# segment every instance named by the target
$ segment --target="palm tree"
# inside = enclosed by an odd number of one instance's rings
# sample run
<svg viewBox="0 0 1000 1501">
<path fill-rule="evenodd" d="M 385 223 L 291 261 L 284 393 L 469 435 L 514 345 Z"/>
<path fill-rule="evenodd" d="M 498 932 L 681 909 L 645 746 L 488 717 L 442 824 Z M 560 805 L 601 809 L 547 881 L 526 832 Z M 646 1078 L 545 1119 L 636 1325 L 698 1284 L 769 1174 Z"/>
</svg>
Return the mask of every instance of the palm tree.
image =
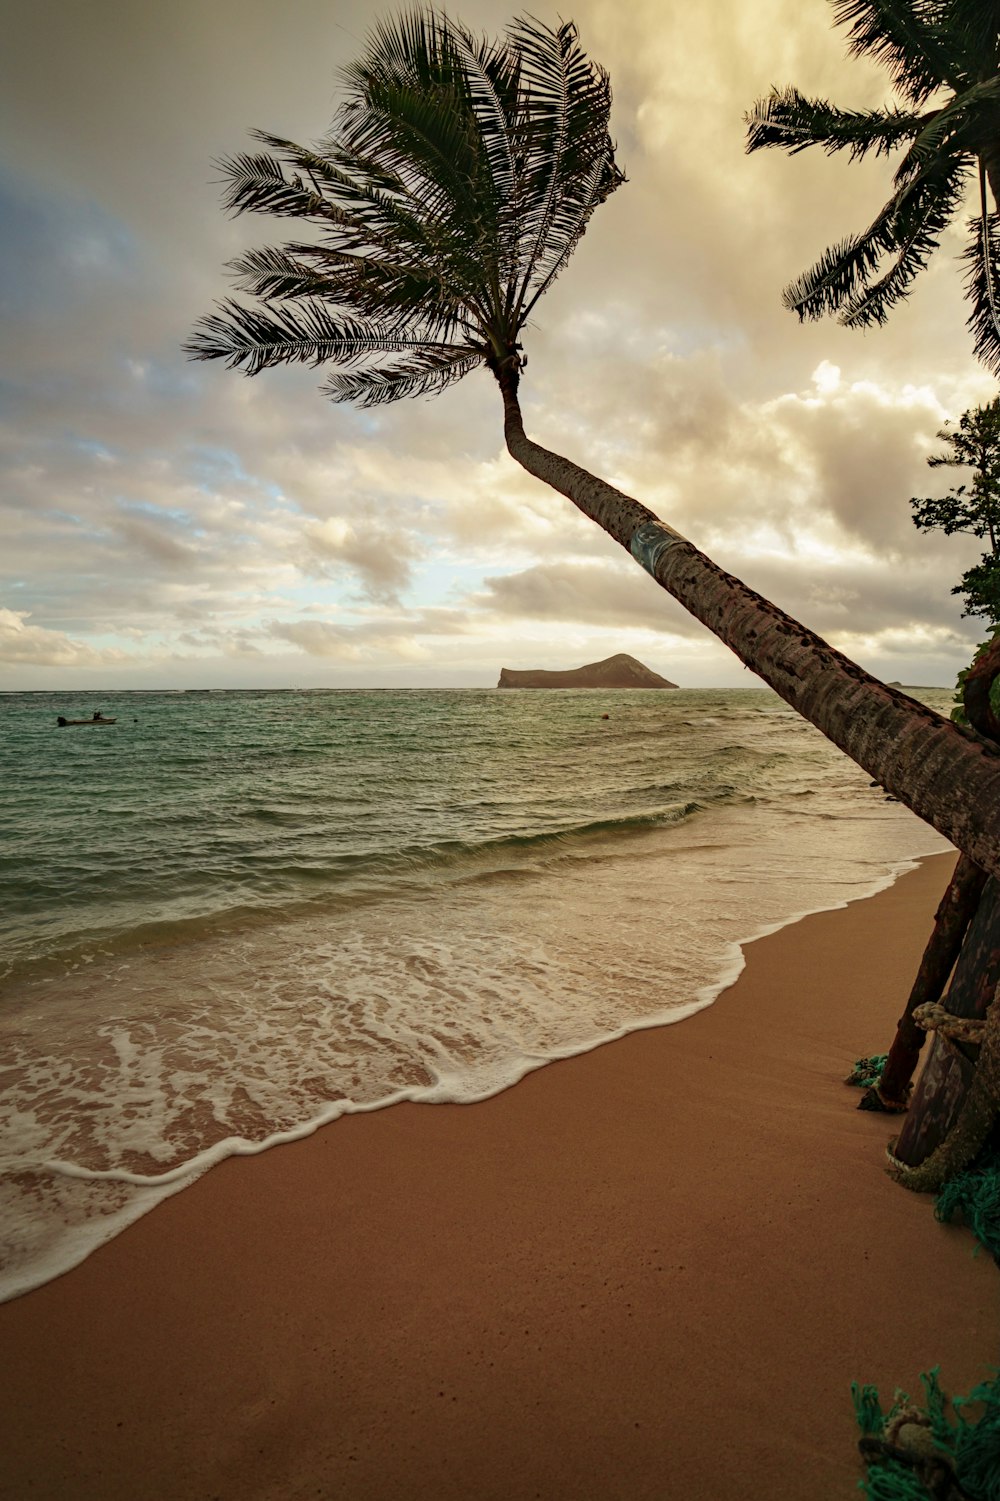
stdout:
<svg viewBox="0 0 1000 1501">
<path fill-rule="evenodd" d="M 884 323 L 893 306 L 903 299 L 966 198 L 971 176 L 978 180 L 978 212 L 968 225 L 966 286 L 976 353 L 994 373 L 1000 373 L 1000 238 L 997 212 L 990 212 L 986 188 L 991 191 L 995 210 L 1000 207 L 1000 7 L 995 0 L 832 0 L 836 23 L 849 25 L 850 52 L 886 64 L 902 106 L 865 111 L 845 111 L 822 99 L 807 99 L 796 88 L 775 89 L 748 114 L 748 152 L 776 145 L 792 154 L 819 145 L 829 154 L 846 149 L 852 159 L 906 148 L 893 177 L 893 194 L 868 228 L 827 250 L 817 263 L 784 291 L 784 303 L 804 320 L 838 312 L 842 323 L 855 328 Z"/>
<path fill-rule="evenodd" d="M 220 359 L 250 375 L 286 361 L 333 365 L 325 390 L 336 400 L 375 404 L 440 390 L 479 366 L 486 366 L 501 388 L 507 450 L 525 469 L 572 500 L 776 691 L 896 796 L 985 867 L 1000 873 L 1000 756 L 992 745 L 883 684 L 723 570 L 646 507 L 526 436 L 518 396 L 524 361 L 520 339 L 525 323 L 576 247 L 593 212 L 623 181 L 608 132 L 611 92 L 607 74 L 585 57 L 574 25 L 518 20 L 498 42 L 482 41 L 451 20 L 417 7 L 374 29 L 363 56 L 343 74 L 347 93 L 330 136 L 309 149 L 261 132 L 266 151 L 224 160 L 227 207 L 307 220 L 314 238 L 246 253 L 231 264 L 252 305 L 229 301 L 201 322 L 186 349 L 196 359 Z"/>
</svg>

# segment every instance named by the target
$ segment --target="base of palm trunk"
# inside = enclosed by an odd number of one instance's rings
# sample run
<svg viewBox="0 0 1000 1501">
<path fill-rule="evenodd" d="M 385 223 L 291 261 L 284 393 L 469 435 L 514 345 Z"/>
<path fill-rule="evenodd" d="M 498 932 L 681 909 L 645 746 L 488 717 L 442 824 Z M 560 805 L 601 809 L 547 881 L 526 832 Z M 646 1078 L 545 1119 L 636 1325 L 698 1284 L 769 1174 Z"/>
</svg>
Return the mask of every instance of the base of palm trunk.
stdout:
<svg viewBox="0 0 1000 1501">
<path fill-rule="evenodd" d="M 974 1137 L 985 1138 L 989 1128 L 989 1106 L 980 1103 L 983 1079 L 977 1080 L 977 1060 L 987 1061 L 985 1048 L 936 1032 L 903 1129 L 889 1148 L 889 1171 L 905 1186 L 921 1191 L 937 1191 L 948 1177 L 966 1165 L 978 1149 Z M 986 885 L 957 960 L 955 971 L 944 1005 L 953 1017 L 971 1020 L 987 1018 L 1000 982 L 1000 883 L 991 879 Z"/>
</svg>

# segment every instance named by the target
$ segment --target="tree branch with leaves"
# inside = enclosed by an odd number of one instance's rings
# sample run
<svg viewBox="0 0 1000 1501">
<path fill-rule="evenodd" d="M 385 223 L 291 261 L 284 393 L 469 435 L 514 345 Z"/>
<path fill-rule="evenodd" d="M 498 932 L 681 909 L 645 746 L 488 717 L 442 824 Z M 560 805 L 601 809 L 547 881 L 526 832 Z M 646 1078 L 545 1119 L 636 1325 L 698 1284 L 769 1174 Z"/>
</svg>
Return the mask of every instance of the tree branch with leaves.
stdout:
<svg viewBox="0 0 1000 1501">
<path fill-rule="evenodd" d="M 967 570 L 951 592 L 965 597 L 965 615 L 985 617 L 993 626 L 1000 625 L 1000 397 L 990 403 L 965 412 L 956 427 L 944 427 L 937 435 L 946 445 L 946 452 L 927 458 L 930 468 L 949 467 L 971 470 L 968 481 L 951 488 L 944 497 L 910 498 L 914 525 L 921 530 L 941 530 L 945 535 L 964 534 L 989 541 L 980 563 Z"/>
</svg>

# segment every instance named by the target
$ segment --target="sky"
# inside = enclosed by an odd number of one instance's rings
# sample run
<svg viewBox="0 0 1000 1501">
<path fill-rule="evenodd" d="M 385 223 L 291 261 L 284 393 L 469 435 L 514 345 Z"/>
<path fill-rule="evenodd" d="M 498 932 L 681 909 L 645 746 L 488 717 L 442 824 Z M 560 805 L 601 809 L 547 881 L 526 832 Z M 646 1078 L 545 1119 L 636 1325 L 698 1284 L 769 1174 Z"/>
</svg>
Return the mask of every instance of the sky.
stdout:
<svg viewBox="0 0 1000 1501">
<path fill-rule="evenodd" d="M 162 7 L 131 0 L 33 0 L 8 12 L 0 74 L 0 520 L 0 689 L 493 686 L 501 668 L 568 668 L 626 651 L 684 687 L 749 686 L 758 681 L 604 534 L 505 455 L 499 391 L 484 369 L 441 396 L 365 412 L 329 403 L 317 371 L 287 366 L 248 379 L 220 365 L 190 363 L 180 349 L 196 321 L 232 290 L 223 264 L 242 248 L 285 240 L 290 223 L 222 213 L 217 158 L 249 148 L 253 126 L 309 143 L 326 133 L 338 103 L 338 70 L 357 54 L 373 21 L 393 8 L 370 0 L 174 0 Z M 599 209 L 568 267 L 534 312 L 521 391 L 527 433 L 637 497 L 716 560 L 883 679 L 950 686 L 985 632 L 949 591 L 982 551 L 977 541 L 915 530 L 908 497 L 941 494 L 962 476 L 925 467 L 943 424 L 996 394 L 995 383 L 973 357 L 961 284 L 961 220 L 885 327 L 861 334 L 830 321 L 802 324 L 781 305 L 781 290 L 833 243 L 867 224 L 889 194 L 891 162 L 745 151 L 744 113 L 775 84 L 867 109 L 892 100 L 885 73 L 848 56 L 828 0 L 717 0 L 697 7 L 671 0 L 582 0 L 570 11 L 587 52 L 611 72 L 613 134 L 628 182 Z M 490 0 L 448 8 L 477 31 L 496 34 L 515 13 Z"/>
</svg>

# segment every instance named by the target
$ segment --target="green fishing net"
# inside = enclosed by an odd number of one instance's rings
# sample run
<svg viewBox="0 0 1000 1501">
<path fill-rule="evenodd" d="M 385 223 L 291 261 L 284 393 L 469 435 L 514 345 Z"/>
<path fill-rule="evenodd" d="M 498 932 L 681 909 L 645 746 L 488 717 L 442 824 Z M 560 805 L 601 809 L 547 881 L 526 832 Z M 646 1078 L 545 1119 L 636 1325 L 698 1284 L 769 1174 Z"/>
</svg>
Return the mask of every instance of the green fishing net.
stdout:
<svg viewBox="0 0 1000 1501">
<path fill-rule="evenodd" d="M 968 1396 L 947 1399 L 938 1382 L 938 1368 L 920 1376 L 925 1391 L 922 1405 L 911 1401 L 905 1393 L 897 1391 L 891 1408 L 884 1413 L 875 1386 L 852 1384 L 855 1413 L 863 1436 L 859 1446 L 866 1465 L 866 1475 L 860 1486 L 870 1501 L 1000 1501 L 1000 1374 L 976 1387 Z"/>
<path fill-rule="evenodd" d="M 960 1216 L 1000 1266 L 1000 1132 L 994 1131 L 981 1152 L 971 1165 L 947 1181 L 936 1198 L 935 1215 L 939 1221 L 950 1222 Z"/>
</svg>

